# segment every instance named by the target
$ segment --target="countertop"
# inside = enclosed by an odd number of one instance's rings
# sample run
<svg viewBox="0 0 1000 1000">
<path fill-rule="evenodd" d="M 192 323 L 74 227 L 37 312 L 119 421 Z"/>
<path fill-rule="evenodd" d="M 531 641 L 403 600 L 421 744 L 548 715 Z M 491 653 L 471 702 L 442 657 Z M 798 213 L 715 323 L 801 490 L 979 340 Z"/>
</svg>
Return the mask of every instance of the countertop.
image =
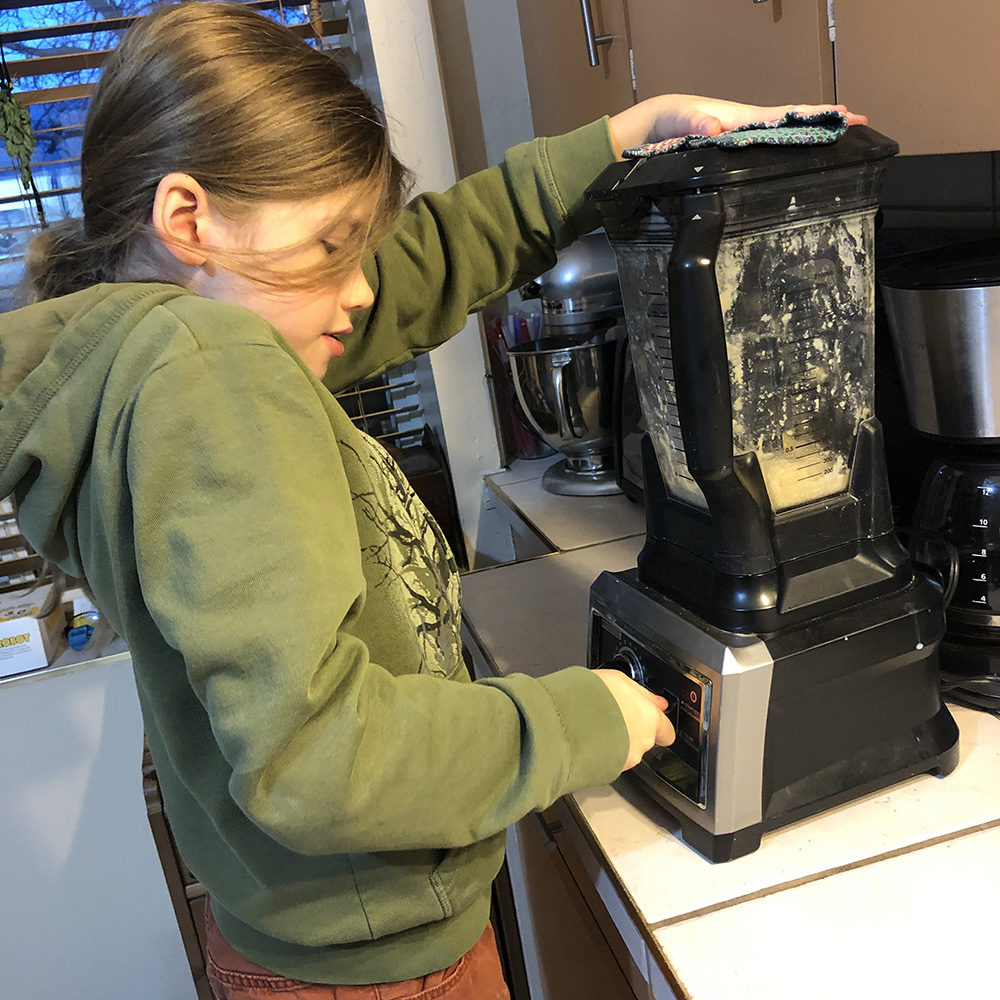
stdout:
<svg viewBox="0 0 1000 1000">
<path fill-rule="evenodd" d="M 569 797 L 571 808 L 600 864 L 595 884 L 639 966 L 649 969 L 652 996 L 713 1000 L 863 998 L 901 995 L 912 1000 L 950 995 L 972 998 L 996 995 L 986 957 L 993 953 L 995 899 L 1000 898 L 1000 718 L 951 705 L 961 731 L 960 765 L 947 779 L 923 775 L 764 835 L 759 851 L 726 864 L 711 865 L 681 841 L 675 820 L 635 788 L 628 778 Z M 466 632 L 496 672 L 540 674 L 586 660 L 588 586 L 601 571 L 633 567 L 643 535 L 604 540 L 608 520 L 590 498 L 541 498 L 547 517 L 554 501 L 562 505 L 563 535 L 573 537 L 577 546 L 531 560 L 470 573 L 463 578 Z M 536 515 L 529 496 L 519 513 L 530 521 Z"/>
<path fill-rule="evenodd" d="M 561 455 L 558 459 L 520 460 L 513 462 L 508 469 L 487 477 L 487 482 L 496 497 L 527 521 L 537 534 L 555 551 L 567 551 L 601 542 L 642 534 L 646 528 L 643 505 L 632 502 L 620 493 L 596 497 L 560 496 L 546 492 L 541 485 L 541 476 L 550 465 L 562 460 Z"/>
</svg>

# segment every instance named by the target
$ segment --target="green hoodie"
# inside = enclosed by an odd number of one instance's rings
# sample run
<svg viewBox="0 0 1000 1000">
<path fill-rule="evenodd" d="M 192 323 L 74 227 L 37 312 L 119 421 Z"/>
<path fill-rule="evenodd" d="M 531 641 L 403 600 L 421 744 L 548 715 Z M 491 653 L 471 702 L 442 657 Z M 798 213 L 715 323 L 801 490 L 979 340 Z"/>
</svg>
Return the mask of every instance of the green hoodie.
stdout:
<svg viewBox="0 0 1000 1000">
<path fill-rule="evenodd" d="M 491 882 L 502 862 L 504 827 L 570 791 L 614 779 L 625 762 L 628 736 L 616 704 L 600 680 L 579 666 L 537 680 L 523 676 L 469 683 L 461 657 L 458 572 L 442 535 L 385 451 L 353 425 L 330 392 L 438 345 L 463 326 L 468 312 L 554 263 L 554 251 L 597 223 L 581 196 L 586 185 L 614 156 L 605 122 L 562 137 L 515 146 L 502 165 L 464 180 L 446 193 L 420 196 L 365 269 L 376 295 L 323 385 L 271 326 L 249 311 L 160 284 L 103 285 L 0 316 L 0 496 L 16 493 L 21 530 L 40 553 L 88 582 L 104 615 L 129 644 L 148 738 L 179 852 L 208 890 L 220 929 L 235 947 L 262 966 L 297 979 L 348 984 L 406 979 L 448 966 L 477 941 L 488 918 Z"/>
</svg>

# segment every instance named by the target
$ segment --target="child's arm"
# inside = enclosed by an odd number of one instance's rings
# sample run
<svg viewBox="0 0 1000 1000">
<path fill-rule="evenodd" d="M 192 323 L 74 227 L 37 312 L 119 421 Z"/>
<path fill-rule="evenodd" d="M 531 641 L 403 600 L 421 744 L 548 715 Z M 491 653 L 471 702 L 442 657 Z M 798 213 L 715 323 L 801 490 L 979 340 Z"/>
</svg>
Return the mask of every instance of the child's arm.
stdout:
<svg viewBox="0 0 1000 1000">
<path fill-rule="evenodd" d="M 455 599 L 434 577 L 445 568 L 422 564 L 382 482 L 334 435 L 332 403 L 315 390 L 291 351 L 279 346 L 261 320 L 260 344 L 179 351 L 145 379 L 131 417 L 128 484 L 133 503 L 136 565 L 143 602 L 157 628 L 134 631 L 128 642 L 154 650 L 136 658 L 137 680 L 162 731 L 175 734 L 167 752 L 188 765 L 181 777 L 223 831 L 236 807 L 285 847 L 306 854 L 455 847 L 493 835 L 528 812 L 578 788 L 613 780 L 626 762 L 631 743 L 616 697 L 596 673 L 577 666 L 540 679 L 522 676 L 466 684 L 427 672 L 406 617 L 406 600 L 382 596 L 381 589 L 416 587 L 449 606 L 428 611 L 415 590 L 415 610 L 452 671 L 461 663 Z M 232 321 L 228 308 L 190 296 L 172 311 L 217 327 Z M 185 744 L 188 718 L 207 712 L 214 739 Z M 376 548 L 364 566 L 360 547 Z"/>
</svg>

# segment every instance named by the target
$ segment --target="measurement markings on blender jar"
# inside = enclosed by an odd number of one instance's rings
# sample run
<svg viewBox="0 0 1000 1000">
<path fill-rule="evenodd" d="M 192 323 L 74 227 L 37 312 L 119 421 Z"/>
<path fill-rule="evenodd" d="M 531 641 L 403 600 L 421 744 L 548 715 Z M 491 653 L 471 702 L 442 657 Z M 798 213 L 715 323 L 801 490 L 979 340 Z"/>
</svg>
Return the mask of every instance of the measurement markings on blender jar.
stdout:
<svg viewBox="0 0 1000 1000">
<path fill-rule="evenodd" d="M 688 470 L 680 423 L 679 412 L 676 401 L 676 389 L 671 342 L 668 322 L 669 318 L 667 306 L 660 293 L 648 293 L 653 300 L 647 306 L 645 312 L 652 325 L 654 350 L 661 369 L 660 380 L 666 388 L 664 404 L 664 422 L 666 430 L 668 447 L 675 454 L 676 470 L 678 477 L 696 486 L 695 480 Z"/>
<path fill-rule="evenodd" d="M 990 607 L 990 593 L 988 569 L 989 550 L 983 542 L 990 540 L 983 538 L 984 533 L 989 532 L 994 526 L 988 515 L 974 515 L 969 523 L 976 537 L 980 540 L 975 543 L 981 547 L 969 550 L 966 564 L 968 572 L 966 593 L 969 604 L 981 607 Z M 992 493 L 991 488 L 979 484 L 974 491 L 984 498 Z"/>
</svg>

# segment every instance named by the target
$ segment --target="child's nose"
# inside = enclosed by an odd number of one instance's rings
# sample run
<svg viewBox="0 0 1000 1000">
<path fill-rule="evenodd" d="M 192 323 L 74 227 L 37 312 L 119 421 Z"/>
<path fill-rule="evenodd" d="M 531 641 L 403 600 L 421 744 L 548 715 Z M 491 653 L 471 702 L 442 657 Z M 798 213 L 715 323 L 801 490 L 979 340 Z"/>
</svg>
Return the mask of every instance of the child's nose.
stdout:
<svg viewBox="0 0 1000 1000">
<path fill-rule="evenodd" d="M 359 265 L 351 274 L 346 281 L 342 293 L 342 307 L 349 312 L 361 310 L 370 307 L 374 300 L 374 293 Z"/>
</svg>

